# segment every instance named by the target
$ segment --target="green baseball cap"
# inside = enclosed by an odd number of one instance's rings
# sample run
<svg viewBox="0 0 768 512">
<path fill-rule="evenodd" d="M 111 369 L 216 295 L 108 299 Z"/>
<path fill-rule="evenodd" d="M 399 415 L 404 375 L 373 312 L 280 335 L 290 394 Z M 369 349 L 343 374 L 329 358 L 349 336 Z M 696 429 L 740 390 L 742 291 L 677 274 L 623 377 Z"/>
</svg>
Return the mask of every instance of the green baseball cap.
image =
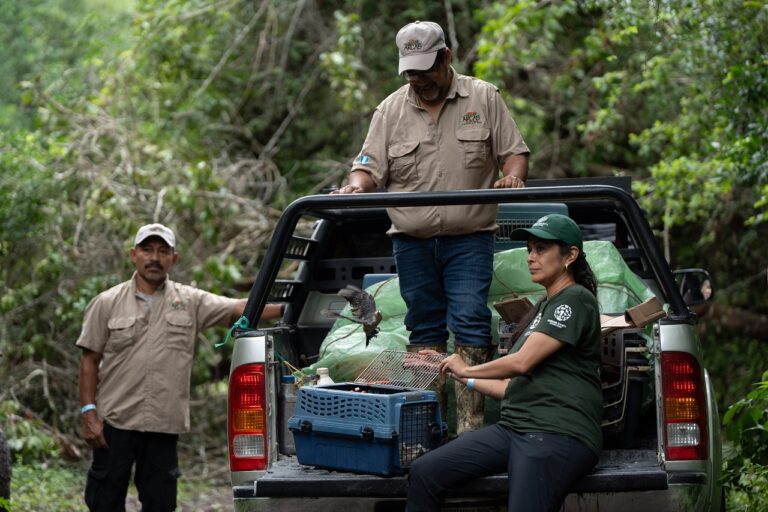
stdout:
<svg viewBox="0 0 768 512">
<path fill-rule="evenodd" d="M 564 215 L 558 214 L 549 214 L 539 219 L 529 228 L 518 228 L 512 231 L 509 239 L 521 241 L 526 240 L 531 236 L 546 240 L 556 240 L 564 242 L 569 245 L 576 245 L 582 253 L 583 251 L 583 244 L 582 233 L 578 225 L 570 218 Z"/>
</svg>

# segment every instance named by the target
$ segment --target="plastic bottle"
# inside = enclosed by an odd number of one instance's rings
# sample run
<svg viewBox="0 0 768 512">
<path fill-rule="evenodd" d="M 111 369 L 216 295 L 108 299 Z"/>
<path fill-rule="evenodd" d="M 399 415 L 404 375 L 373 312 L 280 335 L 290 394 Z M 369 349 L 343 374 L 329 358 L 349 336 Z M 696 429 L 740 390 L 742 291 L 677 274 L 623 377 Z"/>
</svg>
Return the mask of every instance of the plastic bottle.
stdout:
<svg viewBox="0 0 768 512">
<path fill-rule="evenodd" d="M 280 427 L 281 434 L 279 440 L 280 453 L 288 455 L 295 454 L 295 447 L 293 434 L 288 427 L 288 420 L 293 416 L 295 408 L 297 389 L 294 375 L 285 375 L 281 377 L 281 388 L 280 392 L 282 396 L 280 412 L 281 412 Z"/>
<path fill-rule="evenodd" d="M 330 376 L 327 368 L 318 368 L 317 373 L 319 377 L 317 384 L 317 386 L 325 386 L 334 384 L 334 382 Z"/>
</svg>

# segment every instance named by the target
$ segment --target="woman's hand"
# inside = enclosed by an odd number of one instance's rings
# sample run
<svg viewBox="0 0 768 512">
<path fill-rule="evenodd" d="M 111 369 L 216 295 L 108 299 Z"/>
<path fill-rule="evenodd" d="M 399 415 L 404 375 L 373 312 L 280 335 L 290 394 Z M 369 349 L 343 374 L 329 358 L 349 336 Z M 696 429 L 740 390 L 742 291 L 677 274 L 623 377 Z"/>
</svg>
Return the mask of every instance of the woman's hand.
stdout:
<svg viewBox="0 0 768 512">
<path fill-rule="evenodd" d="M 468 366 L 458 354 L 454 354 L 444 359 L 440 364 L 440 372 L 443 374 L 450 374 L 457 377 L 464 377 L 468 376 L 463 372 Z"/>
</svg>

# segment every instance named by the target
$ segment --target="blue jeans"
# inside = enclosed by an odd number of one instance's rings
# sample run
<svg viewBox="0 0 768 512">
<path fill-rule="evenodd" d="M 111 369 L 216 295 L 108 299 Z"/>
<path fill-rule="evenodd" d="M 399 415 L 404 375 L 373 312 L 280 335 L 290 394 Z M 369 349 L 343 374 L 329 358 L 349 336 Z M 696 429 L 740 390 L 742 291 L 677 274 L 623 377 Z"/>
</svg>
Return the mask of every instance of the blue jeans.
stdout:
<svg viewBox="0 0 768 512">
<path fill-rule="evenodd" d="M 488 295 L 493 272 L 493 234 L 489 232 L 479 232 L 467 235 L 433 237 L 425 239 L 399 234 L 393 236 L 393 251 L 397 267 L 401 294 L 408 308 L 404 323 L 410 332 L 410 343 L 414 345 L 426 345 L 445 344 L 448 338 L 448 328 L 454 334 L 456 344 L 487 348 L 491 343 L 491 312 L 487 305 Z"/>
</svg>

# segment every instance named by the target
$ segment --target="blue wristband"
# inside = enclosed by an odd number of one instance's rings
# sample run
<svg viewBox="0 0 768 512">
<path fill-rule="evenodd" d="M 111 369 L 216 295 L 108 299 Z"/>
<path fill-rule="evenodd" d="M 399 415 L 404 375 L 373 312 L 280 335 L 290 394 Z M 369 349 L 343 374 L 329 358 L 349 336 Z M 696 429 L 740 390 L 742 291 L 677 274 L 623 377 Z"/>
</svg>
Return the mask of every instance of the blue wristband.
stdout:
<svg viewBox="0 0 768 512">
<path fill-rule="evenodd" d="M 473 378 L 469 378 L 468 380 L 467 378 L 466 386 L 468 390 L 473 390 L 475 382 L 475 379 Z"/>
<path fill-rule="evenodd" d="M 84 405 L 81 408 L 81 414 L 85 414 L 87 412 L 91 410 L 95 410 L 96 408 L 95 404 L 91 403 Z"/>
</svg>

